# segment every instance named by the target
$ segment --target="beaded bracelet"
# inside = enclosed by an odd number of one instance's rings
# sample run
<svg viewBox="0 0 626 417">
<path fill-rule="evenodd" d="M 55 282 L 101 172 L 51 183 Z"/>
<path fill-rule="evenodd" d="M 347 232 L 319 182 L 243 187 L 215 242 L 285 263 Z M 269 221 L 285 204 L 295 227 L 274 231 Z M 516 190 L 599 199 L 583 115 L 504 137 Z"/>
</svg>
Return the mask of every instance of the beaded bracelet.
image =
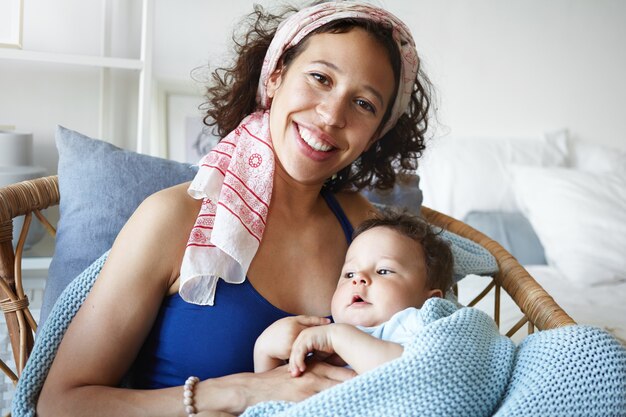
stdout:
<svg viewBox="0 0 626 417">
<path fill-rule="evenodd" d="M 199 378 L 194 376 L 190 376 L 186 381 L 184 385 L 183 399 L 183 403 L 185 408 L 185 412 L 187 413 L 188 417 L 193 417 L 196 411 L 194 404 L 194 393 L 195 383 L 199 382 Z"/>
</svg>

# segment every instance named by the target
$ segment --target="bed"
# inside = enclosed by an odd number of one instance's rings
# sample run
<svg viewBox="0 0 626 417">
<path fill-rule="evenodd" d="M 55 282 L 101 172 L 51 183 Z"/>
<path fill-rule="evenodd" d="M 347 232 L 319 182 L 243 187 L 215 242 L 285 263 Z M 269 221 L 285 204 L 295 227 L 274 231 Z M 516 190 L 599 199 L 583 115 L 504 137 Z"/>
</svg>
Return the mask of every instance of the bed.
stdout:
<svg viewBox="0 0 626 417">
<path fill-rule="evenodd" d="M 577 323 L 598 326 L 610 332 L 626 345 L 626 151 L 571 139 L 565 131 L 556 131 L 536 137 L 444 137 L 431 140 L 419 169 L 424 205 L 462 220 L 499 242 L 517 258 L 534 278 Z M 486 278 L 473 276 L 459 282 L 459 300 L 465 303 L 484 286 Z M 520 314 L 505 294 L 502 302 L 503 316 L 512 321 Z M 492 294 L 476 306 L 489 310 Z M 522 331 L 513 337 L 518 342 L 525 335 Z"/>
</svg>

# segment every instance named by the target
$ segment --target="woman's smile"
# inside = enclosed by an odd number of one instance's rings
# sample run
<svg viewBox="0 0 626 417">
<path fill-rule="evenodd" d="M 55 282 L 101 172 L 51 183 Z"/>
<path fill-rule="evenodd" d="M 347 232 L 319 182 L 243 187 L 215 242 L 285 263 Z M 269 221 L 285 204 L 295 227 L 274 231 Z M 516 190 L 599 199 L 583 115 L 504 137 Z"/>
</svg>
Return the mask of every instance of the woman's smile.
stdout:
<svg viewBox="0 0 626 417">
<path fill-rule="evenodd" d="M 330 143 L 334 143 L 334 139 L 320 131 L 316 134 L 311 130 L 300 125 L 294 122 L 296 141 L 299 149 L 304 155 L 313 160 L 319 162 L 324 161 L 334 156 L 338 152 L 339 148 Z"/>
<path fill-rule="evenodd" d="M 333 146 L 324 141 L 324 139 L 316 137 L 312 131 L 302 126 L 298 126 L 298 130 L 301 138 L 312 148 L 317 151 L 324 152 L 328 152 L 332 150 Z"/>
</svg>

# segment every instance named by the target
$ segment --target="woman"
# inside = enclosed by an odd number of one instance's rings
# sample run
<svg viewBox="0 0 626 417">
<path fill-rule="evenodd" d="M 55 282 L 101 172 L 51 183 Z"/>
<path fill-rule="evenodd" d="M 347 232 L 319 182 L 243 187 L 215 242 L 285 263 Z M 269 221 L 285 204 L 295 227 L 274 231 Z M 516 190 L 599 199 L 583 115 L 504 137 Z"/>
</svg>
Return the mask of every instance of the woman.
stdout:
<svg viewBox="0 0 626 417">
<path fill-rule="evenodd" d="M 304 377 L 292 379 L 284 367 L 260 374 L 253 374 L 253 343 L 268 324 L 292 314 L 329 315 L 331 299 L 354 225 L 369 217 L 373 207 L 355 191 L 370 184 L 384 189 L 394 185 L 394 168 L 413 169 L 422 148 L 429 102 L 411 35 L 399 20 L 382 9 L 356 3 L 326 3 L 294 13 L 276 30 L 276 24 L 282 17 L 267 15 L 257 8 L 252 28 L 238 48 L 239 58 L 233 67 L 216 73 L 216 84 L 209 89 L 210 116 L 224 139 L 219 150 L 208 155 L 194 183 L 177 186 L 149 197 L 137 210 L 120 233 L 94 287 L 64 336 L 38 402 L 38 415 L 138 416 L 209 415 L 214 412 L 241 413 L 246 407 L 264 400 L 298 401 L 354 376 L 352 371 L 322 363 L 312 363 Z M 222 193 L 233 191 L 226 180 L 242 169 L 245 174 L 265 162 L 270 164 L 261 181 L 259 209 L 221 200 L 212 200 L 204 193 L 229 148 L 235 148 L 226 158 L 235 162 L 219 174 Z M 254 212 L 259 218 L 224 227 L 245 230 L 241 238 L 217 232 L 219 220 L 226 217 L 219 207 Z M 207 256 L 216 252 L 220 262 L 227 251 L 237 259 L 233 275 L 204 271 L 214 267 Z M 202 381 L 185 388 L 192 404 L 186 411 L 182 405 L 183 383 L 189 375 L 198 375 Z M 140 389 L 116 388 L 130 371 L 134 385 Z M 239 155 L 255 146 L 270 154 Z M 215 217 L 215 229 L 207 225 L 204 220 Z M 242 180 L 245 189 L 256 180 Z"/>
</svg>

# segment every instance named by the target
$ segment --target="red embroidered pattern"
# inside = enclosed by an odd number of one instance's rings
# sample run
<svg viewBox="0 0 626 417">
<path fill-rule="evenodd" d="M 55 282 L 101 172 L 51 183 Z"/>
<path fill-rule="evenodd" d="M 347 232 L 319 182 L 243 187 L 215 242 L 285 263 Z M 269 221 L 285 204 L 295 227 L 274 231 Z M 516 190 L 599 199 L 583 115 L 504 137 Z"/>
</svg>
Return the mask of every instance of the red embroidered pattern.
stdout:
<svg viewBox="0 0 626 417">
<path fill-rule="evenodd" d="M 273 165 L 273 151 L 268 138 L 264 139 L 261 129 L 265 128 L 263 121 L 264 113 L 254 113 L 201 160 L 201 169 L 209 168 L 219 171 L 224 177 L 218 200 L 207 198 L 203 199 L 199 215 L 192 230 L 187 246 L 214 246 L 211 242 L 211 233 L 213 229 L 218 205 L 223 207 L 236 218 L 247 232 L 260 242 L 266 222 L 272 190 Z"/>
<path fill-rule="evenodd" d="M 197 228 L 194 227 L 190 235 L 189 243 L 198 244 L 205 244 L 209 242 L 209 236 L 206 235 L 203 229 Z"/>
<path fill-rule="evenodd" d="M 262 158 L 258 153 L 254 153 L 256 154 L 252 154 L 248 160 L 249 165 L 254 168 L 258 168 L 261 164 L 263 159 Z"/>
</svg>

